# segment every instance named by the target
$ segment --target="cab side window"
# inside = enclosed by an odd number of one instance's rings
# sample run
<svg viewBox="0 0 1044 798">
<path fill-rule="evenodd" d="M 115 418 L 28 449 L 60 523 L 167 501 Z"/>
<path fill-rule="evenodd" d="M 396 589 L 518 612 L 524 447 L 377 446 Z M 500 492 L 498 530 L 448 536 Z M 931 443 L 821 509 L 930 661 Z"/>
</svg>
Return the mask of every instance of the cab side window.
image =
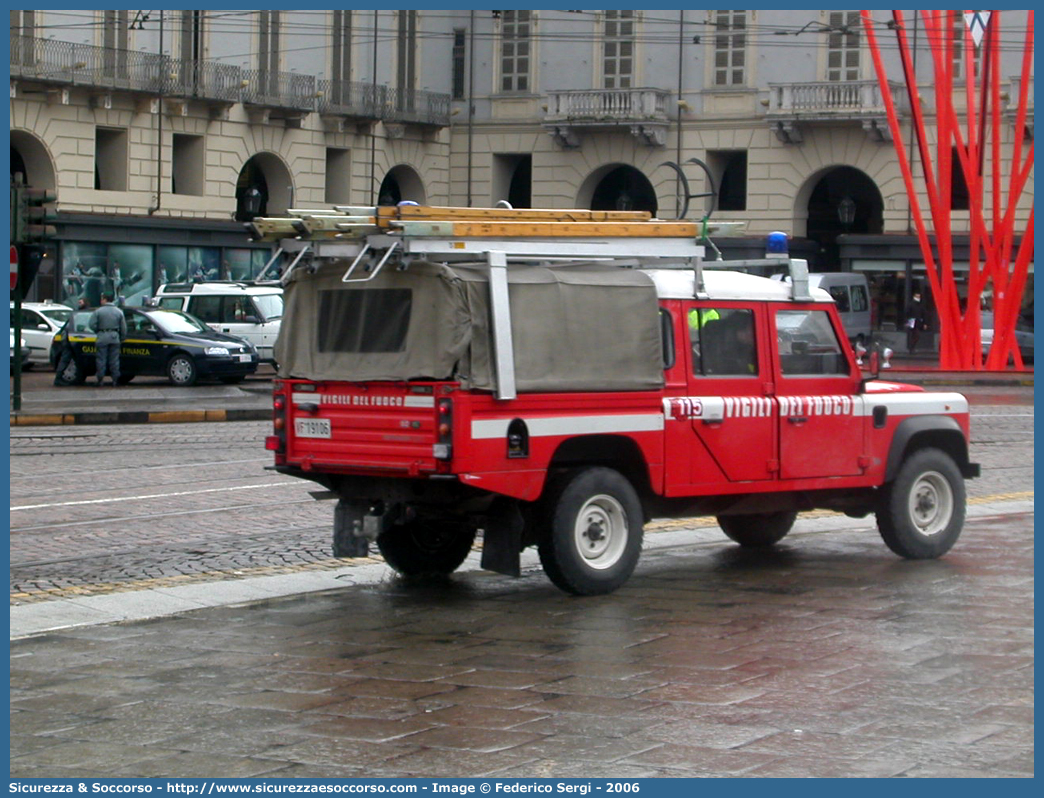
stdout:
<svg viewBox="0 0 1044 798">
<path fill-rule="evenodd" d="M 168 298 L 163 298 L 158 301 L 158 307 L 166 309 L 182 311 L 183 303 L 183 299 L 180 297 L 166 297 Z"/>
<path fill-rule="evenodd" d="M 693 356 L 693 370 L 695 376 L 755 376 L 758 372 L 757 351 L 753 310 L 746 309 L 706 308 L 694 308 L 688 312 L 688 323 Z"/>
<path fill-rule="evenodd" d="M 784 376 L 814 376 L 848 374 L 849 364 L 826 311 L 794 310 L 781 310 L 776 312 L 776 324 L 781 371 Z"/>
<path fill-rule="evenodd" d="M 194 297 L 190 300 L 188 312 L 206 323 L 221 323 L 222 319 L 221 314 L 221 306 L 222 298 L 219 296 L 201 296 L 199 297 Z"/>
</svg>

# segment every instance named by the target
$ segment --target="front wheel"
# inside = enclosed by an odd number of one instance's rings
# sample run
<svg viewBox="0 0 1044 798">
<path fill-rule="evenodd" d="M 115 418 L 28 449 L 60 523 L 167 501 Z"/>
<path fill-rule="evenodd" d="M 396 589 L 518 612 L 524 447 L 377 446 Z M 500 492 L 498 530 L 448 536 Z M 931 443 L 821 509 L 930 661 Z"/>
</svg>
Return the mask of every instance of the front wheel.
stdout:
<svg viewBox="0 0 1044 798">
<path fill-rule="evenodd" d="M 193 386 L 197 380 L 198 376 L 196 365 L 192 358 L 184 354 L 176 354 L 169 362 L 167 368 L 167 375 L 170 382 L 176 386 Z"/>
<path fill-rule="evenodd" d="M 550 524 L 538 544 L 540 561 L 549 579 L 563 591 L 577 595 L 594 595 L 610 593 L 625 583 L 636 567 L 642 544 L 644 518 L 640 501 L 631 483 L 618 472 L 607 468 L 595 467 L 573 472 L 551 487 L 548 502 Z"/>
<path fill-rule="evenodd" d="M 75 385 L 82 385 L 86 380 L 87 374 L 83 366 L 73 356 L 70 360 L 65 368 L 60 374 L 56 374 L 56 384 Z"/>
<path fill-rule="evenodd" d="M 717 522 L 726 535 L 741 546 L 749 548 L 766 548 L 772 546 L 784 538 L 790 531 L 798 514 L 793 511 L 780 511 L 770 513 L 717 516 Z"/>
<path fill-rule="evenodd" d="M 452 523 L 417 519 L 391 527 L 379 535 L 376 541 L 378 548 L 388 565 L 403 576 L 415 576 L 431 574 L 450 574 L 459 567 L 470 552 L 475 536 L 475 529 Z"/>
<path fill-rule="evenodd" d="M 902 464 L 894 481 L 883 490 L 877 514 L 877 522 L 880 534 L 887 545 L 894 553 L 909 559 L 927 559 L 941 557 L 954 545 L 963 528 L 966 496 L 963 478 L 956 464 L 951 457 L 939 449 L 927 448 L 910 455 Z"/>
</svg>

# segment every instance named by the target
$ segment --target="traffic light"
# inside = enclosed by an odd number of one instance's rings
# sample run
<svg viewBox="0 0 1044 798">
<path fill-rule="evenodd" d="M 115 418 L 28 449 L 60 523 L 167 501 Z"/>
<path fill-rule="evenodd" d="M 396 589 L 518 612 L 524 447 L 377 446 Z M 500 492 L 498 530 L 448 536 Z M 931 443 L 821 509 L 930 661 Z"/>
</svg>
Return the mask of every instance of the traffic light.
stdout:
<svg viewBox="0 0 1044 798">
<path fill-rule="evenodd" d="M 20 256 L 18 266 L 18 285 L 23 296 L 27 294 L 38 273 L 41 263 L 46 255 L 44 246 L 40 244 L 23 244 L 20 249 Z"/>
<path fill-rule="evenodd" d="M 40 188 L 22 187 L 21 191 L 25 212 L 22 242 L 28 244 L 42 242 L 56 235 L 56 228 L 50 223 L 55 221 L 56 217 L 53 211 L 45 206 L 56 201 L 56 195 L 54 191 Z"/>
<path fill-rule="evenodd" d="M 27 212 L 26 199 L 24 195 L 25 188 L 19 183 L 11 182 L 10 194 L 11 235 L 10 242 L 16 245 L 22 243 L 25 235 L 24 228 L 27 218 Z"/>
</svg>

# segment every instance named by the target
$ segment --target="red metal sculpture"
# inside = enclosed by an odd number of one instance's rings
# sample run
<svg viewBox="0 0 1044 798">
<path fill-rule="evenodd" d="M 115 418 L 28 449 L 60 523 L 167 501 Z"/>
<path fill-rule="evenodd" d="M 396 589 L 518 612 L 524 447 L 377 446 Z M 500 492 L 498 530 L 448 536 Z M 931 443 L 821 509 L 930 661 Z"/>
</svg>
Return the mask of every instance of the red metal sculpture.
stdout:
<svg viewBox="0 0 1044 798">
<path fill-rule="evenodd" d="M 940 368 L 967 370 L 1003 370 L 1011 359 L 1018 370 L 1023 364 L 1014 334 L 1033 254 L 1034 207 L 1032 203 L 1013 262 L 1017 208 L 1033 168 L 1033 140 L 1023 158 L 1028 96 L 1032 73 L 1034 11 L 1028 10 L 1013 139 L 1007 158 L 1002 157 L 1000 69 L 1001 12 L 967 12 L 962 49 L 964 86 L 954 85 L 954 19 L 955 11 L 921 11 L 934 66 L 935 122 L 935 158 L 927 134 L 903 13 L 895 10 L 889 28 L 894 28 L 909 96 L 911 121 L 917 139 L 936 250 L 921 212 L 910 157 L 904 146 L 870 10 L 861 13 L 908 195 L 920 245 L 940 322 Z M 953 152 L 969 194 L 970 232 L 968 292 L 963 313 L 953 273 L 953 237 L 951 218 Z M 993 284 L 994 339 L 984 365 L 981 350 L 981 300 L 988 285 Z M 953 103 L 954 91 L 963 91 L 966 97 L 963 124 Z M 1006 192 L 1001 181 L 1006 173 L 1008 180 Z M 974 54 L 978 52 L 978 71 L 976 75 Z M 990 173 L 989 187 L 983 174 Z"/>
</svg>

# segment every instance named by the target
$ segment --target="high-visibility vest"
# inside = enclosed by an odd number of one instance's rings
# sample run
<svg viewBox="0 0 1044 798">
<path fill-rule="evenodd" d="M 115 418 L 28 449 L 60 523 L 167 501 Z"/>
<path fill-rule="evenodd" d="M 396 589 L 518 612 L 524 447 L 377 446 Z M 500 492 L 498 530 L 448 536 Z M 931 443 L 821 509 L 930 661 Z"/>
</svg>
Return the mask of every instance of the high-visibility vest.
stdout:
<svg viewBox="0 0 1044 798">
<path fill-rule="evenodd" d="M 688 321 L 690 329 L 699 329 L 709 321 L 721 319 L 718 311 L 712 308 L 702 308 L 698 309 L 694 308 L 689 311 L 688 316 Z"/>
</svg>

